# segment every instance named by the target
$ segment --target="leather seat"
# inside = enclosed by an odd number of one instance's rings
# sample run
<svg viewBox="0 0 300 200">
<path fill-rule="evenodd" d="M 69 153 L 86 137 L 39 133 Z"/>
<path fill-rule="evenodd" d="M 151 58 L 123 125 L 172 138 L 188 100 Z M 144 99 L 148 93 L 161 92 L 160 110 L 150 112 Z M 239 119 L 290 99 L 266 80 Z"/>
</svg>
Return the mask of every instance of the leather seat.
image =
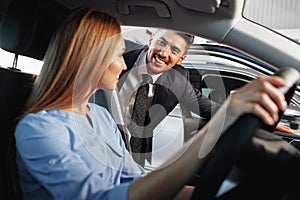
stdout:
<svg viewBox="0 0 300 200">
<path fill-rule="evenodd" d="M 21 113 L 23 109 L 31 90 L 35 75 L 24 73 L 14 70 L 10 69 L 0 68 L 0 89 L 1 93 L 0 98 L 0 122 L 1 120 L 0 129 L 0 156 L 1 161 L 0 170 L 0 179 L 1 183 L 0 188 L 1 192 L 1 196 L 9 197 L 9 199 L 20 199 L 20 194 L 16 177 L 16 171 L 14 162 L 15 160 L 14 149 L 14 143 L 13 136 L 14 128 L 17 122 L 18 117 Z"/>
<path fill-rule="evenodd" d="M 37 59 L 42 60 L 53 32 L 57 25 L 69 13 L 69 9 L 60 4 L 56 1 L 50 0 L 30 0 L 26 1 L 20 0 L 13 0 L 9 6 L 5 16 L 1 19 L 0 36 L 0 46 L 2 49 L 15 54 L 26 56 Z M 18 184 L 17 177 L 17 173 L 15 163 L 15 149 L 13 133 L 19 116 L 22 112 L 32 88 L 33 83 L 36 75 L 24 73 L 16 69 L 18 62 L 14 62 L 15 66 L 11 68 L 0 68 L 0 129 L 0 156 L 1 161 L 0 168 L 0 196 L 9 199 L 20 199 L 21 195 Z M 52 12 L 56 12 L 55 17 L 49 18 Z"/>
</svg>

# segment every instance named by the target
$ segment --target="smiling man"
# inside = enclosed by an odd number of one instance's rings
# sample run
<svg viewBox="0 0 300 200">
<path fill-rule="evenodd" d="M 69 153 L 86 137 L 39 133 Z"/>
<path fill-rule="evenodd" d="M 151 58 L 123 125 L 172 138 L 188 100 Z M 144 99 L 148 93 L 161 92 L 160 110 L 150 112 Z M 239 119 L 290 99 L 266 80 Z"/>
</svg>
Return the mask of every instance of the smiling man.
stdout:
<svg viewBox="0 0 300 200">
<path fill-rule="evenodd" d="M 179 103 L 187 108 L 191 111 L 208 120 L 219 107 L 219 105 L 206 98 L 201 92 L 193 87 L 189 80 L 189 72 L 180 65 L 186 57 L 186 52 L 194 40 L 194 36 L 179 32 L 168 30 L 160 30 L 150 37 L 148 45 L 144 47 L 127 52 L 124 56 L 128 69 L 122 75 L 118 84 L 120 98 L 125 117 L 125 122 L 131 134 L 130 142 L 134 160 L 144 167 L 145 159 L 151 161 L 152 142 L 153 130 L 175 107 Z M 147 85 L 147 100 L 142 100 L 142 104 L 137 102 L 137 93 L 141 85 Z M 144 82 L 145 78 L 145 74 L 149 75 L 147 83 Z M 143 110 L 137 111 L 135 110 L 141 107 Z"/>
<path fill-rule="evenodd" d="M 190 35 L 179 33 L 172 31 L 161 31 L 149 39 L 149 47 L 146 58 L 148 66 L 147 69 L 149 74 L 153 76 L 167 71 L 175 66 L 180 64 L 186 57 L 186 52 L 189 47 L 193 42 L 194 37 Z"/>
</svg>

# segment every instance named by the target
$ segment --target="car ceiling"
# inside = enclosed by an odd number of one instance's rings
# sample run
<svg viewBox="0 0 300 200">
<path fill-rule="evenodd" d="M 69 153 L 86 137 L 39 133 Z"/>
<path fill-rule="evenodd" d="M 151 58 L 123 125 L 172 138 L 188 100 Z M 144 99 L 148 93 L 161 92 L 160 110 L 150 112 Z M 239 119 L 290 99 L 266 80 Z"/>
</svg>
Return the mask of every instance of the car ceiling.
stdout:
<svg viewBox="0 0 300 200">
<path fill-rule="evenodd" d="M 198 35 L 200 32 L 202 36 L 218 41 L 222 40 L 233 25 L 235 20 L 234 19 L 236 10 L 241 9 L 243 5 L 243 1 L 229 0 L 201 0 L 201 4 L 198 0 L 166 0 L 162 1 L 156 0 L 112 0 L 108 1 L 104 0 L 97 1 L 75 0 L 74 2 L 71 0 L 57 0 L 70 9 L 82 6 L 93 7 L 100 10 L 108 11 L 120 20 L 123 24 L 128 25 L 143 26 L 167 28 L 184 31 Z M 213 31 L 204 31 L 203 26 L 206 27 L 205 30 L 215 29 Z M 216 31 L 215 27 L 219 27 L 220 31 Z M 197 29 L 195 29 L 195 24 L 198 24 Z"/>
<path fill-rule="evenodd" d="M 281 50 L 282 44 L 278 46 L 271 41 L 266 46 L 264 43 L 264 38 L 247 34 L 246 30 L 244 26 L 250 27 L 249 31 L 253 31 L 256 28 L 254 24 L 249 26 L 249 22 L 242 18 L 243 0 L 163 0 L 96 0 L 45 0 L 41 1 L 35 0 L 16 0 L 23 3 L 28 2 L 47 2 L 50 4 L 59 4 L 69 10 L 79 7 L 92 7 L 96 9 L 110 13 L 120 20 L 122 24 L 127 25 L 170 28 L 177 30 L 184 31 L 222 43 L 228 44 L 250 54 L 260 57 L 270 64 L 277 65 L 286 65 L 299 67 L 300 58 L 294 51 L 299 51 L 299 45 L 288 44 L 293 47 L 286 52 Z M 50 20 L 54 24 L 63 19 L 64 13 L 60 14 L 54 5 L 51 11 L 51 6 L 47 6 L 47 16 L 43 16 L 47 21 L 40 21 L 43 32 L 40 34 L 35 34 L 35 37 L 39 37 L 36 41 L 49 41 L 49 35 L 45 34 L 53 31 L 51 27 L 49 28 L 45 25 Z M 13 0 L 1 0 L 0 7 L 1 15 L 4 16 L 10 4 Z M 270 38 L 274 41 L 279 41 L 275 35 L 268 36 L 266 30 L 261 30 L 262 36 Z M 29 53 L 22 51 L 18 51 L 18 53 L 41 59 L 42 56 Z M 14 52 L 13 48 L 7 48 L 1 44 L 6 40 L 0 35 L 1 48 Z M 257 51 L 253 45 L 262 45 L 261 51 Z M 39 49 L 38 45 L 34 45 L 37 51 L 44 52 L 45 48 Z M 287 56 L 285 60 L 280 59 L 276 60 L 280 55 Z M 62 18 L 54 17 L 58 14 Z M 282 40 L 282 43 L 288 42 L 286 40 Z M 274 59 L 274 54 L 278 55 Z M 55 12 L 55 15 L 50 14 Z M 243 31 L 238 28 L 243 28 Z M 32 13 L 26 12 L 30 15 Z M 248 40 L 252 42 L 247 43 Z M 242 39 L 239 39 L 240 35 Z"/>
</svg>

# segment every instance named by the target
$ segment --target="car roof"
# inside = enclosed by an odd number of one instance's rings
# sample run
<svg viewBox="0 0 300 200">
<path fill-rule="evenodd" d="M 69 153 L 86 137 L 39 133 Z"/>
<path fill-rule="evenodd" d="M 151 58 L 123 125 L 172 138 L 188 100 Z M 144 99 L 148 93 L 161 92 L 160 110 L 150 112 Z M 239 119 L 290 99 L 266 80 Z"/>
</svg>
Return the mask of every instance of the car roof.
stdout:
<svg viewBox="0 0 300 200">
<path fill-rule="evenodd" d="M 137 1 L 129 0 L 53 0 L 45 0 L 41 1 L 33 0 L 1 0 L 0 7 L 2 18 L 0 40 L 1 47 L 5 50 L 28 56 L 35 58 L 42 59 L 44 53 L 53 31 L 56 24 L 63 20 L 69 11 L 78 7 L 91 7 L 98 10 L 108 12 L 118 18 L 123 25 L 141 26 L 148 27 L 167 28 L 191 33 L 217 42 L 226 44 L 252 55 L 276 67 L 289 66 L 299 68 L 300 58 L 299 54 L 300 50 L 300 45 L 291 40 L 280 35 L 270 30 L 244 18 L 242 13 L 245 0 L 207 0 L 203 1 L 193 0 L 176 0 L 154 1 L 141 0 Z M 12 21 L 10 17 L 12 13 L 21 16 L 28 16 L 22 18 L 20 23 L 24 24 L 22 33 L 16 33 L 16 29 L 10 30 Z M 21 49 L 17 49 L 21 46 L 13 43 L 17 41 L 29 41 Z M 37 10 L 44 10 L 41 12 L 34 12 Z M 5 39 L 9 36 L 10 40 Z M 15 39 L 17 34 L 18 40 Z"/>
</svg>

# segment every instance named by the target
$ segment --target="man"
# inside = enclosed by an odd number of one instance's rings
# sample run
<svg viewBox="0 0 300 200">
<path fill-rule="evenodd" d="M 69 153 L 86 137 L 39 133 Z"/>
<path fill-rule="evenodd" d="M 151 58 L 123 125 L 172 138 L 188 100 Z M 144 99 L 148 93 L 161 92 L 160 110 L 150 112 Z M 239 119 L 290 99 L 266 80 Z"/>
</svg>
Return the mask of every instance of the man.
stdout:
<svg viewBox="0 0 300 200">
<path fill-rule="evenodd" d="M 180 65 L 186 57 L 186 53 L 188 49 L 193 42 L 194 36 L 179 32 L 168 30 L 159 30 L 156 34 L 150 37 L 148 46 L 130 51 L 123 56 L 127 65 L 127 70 L 122 75 L 118 84 L 121 104 L 125 115 L 125 122 L 131 134 L 130 143 L 134 159 L 144 167 L 145 159 L 151 161 L 152 142 L 153 130 L 175 107 L 179 103 L 193 112 L 208 120 L 219 107 L 219 104 L 213 102 L 201 94 L 202 93 L 190 84 L 188 71 Z M 145 115 L 141 118 L 146 118 L 142 125 L 137 123 L 133 117 L 133 111 L 136 99 L 138 89 L 143 83 L 142 74 L 147 74 L 151 76 L 152 80 L 147 92 L 150 99 L 146 104 L 150 105 L 147 112 L 143 111 Z"/>
</svg>

